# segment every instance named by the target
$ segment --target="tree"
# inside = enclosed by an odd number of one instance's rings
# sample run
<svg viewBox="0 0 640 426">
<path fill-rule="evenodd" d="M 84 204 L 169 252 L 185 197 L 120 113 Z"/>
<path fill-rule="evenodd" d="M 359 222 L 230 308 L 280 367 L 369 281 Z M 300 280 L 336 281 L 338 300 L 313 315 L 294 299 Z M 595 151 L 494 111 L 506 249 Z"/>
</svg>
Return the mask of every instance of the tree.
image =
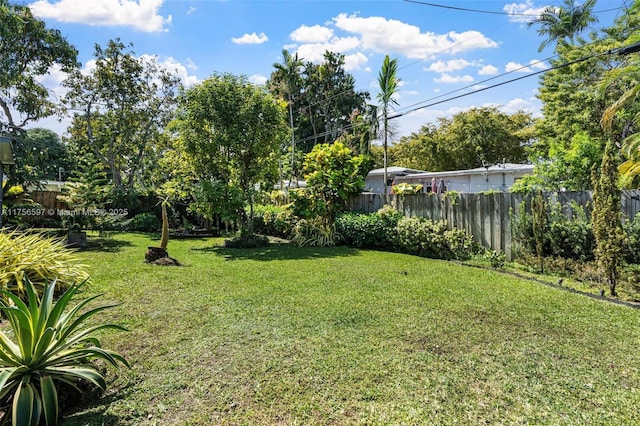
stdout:
<svg viewBox="0 0 640 426">
<path fill-rule="evenodd" d="M 332 224 L 337 212 L 344 207 L 346 201 L 350 195 L 360 193 L 364 187 L 364 179 L 359 169 L 364 157 L 354 155 L 350 149 L 340 142 L 336 142 L 332 144 L 317 144 L 312 151 L 305 156 L 303 171 L 308 186 L 307 191 L 313 205 L 313 209 L 316 214 L 325 218 L 327 223 Z"/>
<path fill-rule="evenodd" d="M 53 131 L 42 128 L 34 128 L 26 131 L 25 136 L 14 139 L 14 151 L 16 162 L 11 178 L 11 183 L 24 186 L 37 185 L 46 180 L 56 180 L 60 177 L 69 176 L 74 167 L 72 159 L 66 145 L 62 143 L 58 135 Z"/>
<path fill-rule="evenodd" d="M 596 259 L 606 276 L 611 296 L 616 296 L 616 287 L 620 269 L 624 259 L 625 241 L 625 235 L 622 225 L 621 200 L 621 191 L 618 183 L 619 179 L 617 153 L 613 142 L 609 141 L 606 145 L 600 168 L 594 167 L 592 172 L 593 180 L 593 209 L 592 218 L 593 230 L 596 242 Z"/>
<path fill-rule="evenodd" d="M 249 205 L 249 217 L 240 217 L 242 225 L 240 232 L 244 235 L 252 233 L 253 199 L 254 187 L 277 159 L 275 154 L 286 131 L 285 106 L 262 88 L 251 84 L 245 76 L 236 76 L 229 74 L 214 74 L 212 77 L 186 90 L 181 97 L 175 125 L 176 130 L 184 143 L 184 148 L 191 158 L 201 180 L 220 181 L 230 187 L 238 188 L 241 193 L 244 205 Z"/>
<path fill-rule="evenodd" d="M 109 41 L 105 48 L 95 45 L 96 66 L 88 75 L 76 70 L 63 84 L 70 90 L 65 98 L 66 104 L 76 111 L 69 131 L 71 135 L 70 142 L 78 147 L 79 152 L 89 152 L 105 166 L 116 190 L 131 191 L 162 133 L 164 128 L 173 115 L 177 101 L 177 95 L 180 84 L 178 77 L 159 66 L 154 59 L 136 58 L 130 48 L 117 39 Z"/>
<path fill-rule="evenodd" d="M 451 118 L 439 118 L 437 126 L 424 126 L 418 133 L 402 139 L 392 147 L 390 155 L 396 164 L 431 171 L 437 171 L 467 169 L 479 167 L 483 164 L 495 164 L 504 161 L 518 163 L 524 161 L 527 157 L 525 148 L 530 144 L 533 138 L 533 118 L 527 113 L 519 112 L 511 115 L 503 113 L 492 107 L 472 109 L 455 115 Z"/>
<path fill-rule="evenodd" d="M 512 188 L 511 192 L 530 192 L 534 190 L 557 191 L 584 191 L 592 188 L 591 171 L 594 165 L 601 163 L 603 147 L 600 141 L 589 137 L 585 132 L 580 132 L 573 137 L 570 146 L 566 147 L 563 142 L 552 142 L 549 149 L 548 158 L 536 158 L 534 173 L 518 180 Z"/>
<path fill-rule="evenodd" d="M 52 115 L 56 112 L 56 106 L 50 98 L 47 89 L 38 81 L 38 77 L 45 75 L 56 68 L 68 73 L 77 68 L 77 50 L 67 42 L 58 30 L 48 29 L 43 21 L 34 17 L 28 7 L 12 4 L 5 0 L 0 0 L 0 132 L 16 133 L 30 122 Z"/>
<path fill-rule="evenodd" d="M 393 105 L 398 105 L 397 100 L 392 97 L 398 92 L 397 65 L 397 58 L 390 60 L 389 55 L 386 55 L 378 76 L 378 82 L 380 90 L 377 96 L 382 108 L 383 124 L 383 163 L 384 171 L 383 175 L 385 194 L 387 194 L 388 177 L 387 176 L 387 166 L 389 127 L 388 117 L 389 113 L 389 108 Z"/>
<path fill-rule="evenodd" d="M 295 175 L 295 132 L 293 106 L 295 101 L 299 96 L 302 83 L 300 72 L 304 62 L 298 58 L 298 54 L 292 55 L 286 49 L 282 51 L 283 57 L 283 63 L 273 63 L 275 70 L 271 77 L 271 83 L 279 85 L 271 91 L 278 92 L 285 96 L 287 100 L 289 113 L 289 119 L 291 134 L 291 179 L 293 182 Z"/>
<path fill-rule="evenodd" d="M 537 31 L 539 35 L 548 37 L 542 43 L 539 48 L 539 53 L 551 44 L 567 43 L 567 39 L 573 44 L 575 36 L 589 27 L 589 25 L 598 21 L 592 12 L 597 0 L 587 0 L 581 5 L 577 5 L 575 0 L 564 0 L 564 7 L 549 6 L 545 8 L 539 17 L 529 22 L 528 27 L 538 25 L 539 27 Z"/>
</svg>

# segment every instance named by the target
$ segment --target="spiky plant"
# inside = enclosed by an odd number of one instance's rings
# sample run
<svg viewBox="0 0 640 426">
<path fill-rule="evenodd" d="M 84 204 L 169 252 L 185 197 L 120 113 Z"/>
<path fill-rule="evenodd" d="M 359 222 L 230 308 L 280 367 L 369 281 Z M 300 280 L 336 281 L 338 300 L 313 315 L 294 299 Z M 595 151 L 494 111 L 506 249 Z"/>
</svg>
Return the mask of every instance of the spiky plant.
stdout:
<svg viewBox="0 0 640 426">
<path fill-rule="evenodd" d="M 84 328 L 86 320 L 98 313 L 113 306 L 109 305 L 87 309 L 87 305 L 101 295 L 86 298 L 69 309 L 73 297 L 84 283 L 75 284 L 68 288 L 58 300 L 54 302 L 55 281 L 46 285 L 41 299 L 33 284 L 26 278 L 25 283 L 27 302 L 9 291 L 1 290 L 0 309 L 9 322 L 10 332 L 0 331 L 0 409 L 4 411 L 5 419 L 11 418 L 12 425 L 38 425 L 43 416 L 46 425 L 56 425 L 59 417 L 59 408 L 56 384 L 65 383 L 80 391 L 77 384 L 81 380 L 85 380 L 104 390 L 106 386 L 104 375 L 89 361 L 100 358 L 117 369 L 121 363 L 129 367 L 128 362 L 116 352 L 103 348 L 95 333 L 105 329 L 126 330 L 118 325 L 108 324 L 95 325 Z"/>
</svg>

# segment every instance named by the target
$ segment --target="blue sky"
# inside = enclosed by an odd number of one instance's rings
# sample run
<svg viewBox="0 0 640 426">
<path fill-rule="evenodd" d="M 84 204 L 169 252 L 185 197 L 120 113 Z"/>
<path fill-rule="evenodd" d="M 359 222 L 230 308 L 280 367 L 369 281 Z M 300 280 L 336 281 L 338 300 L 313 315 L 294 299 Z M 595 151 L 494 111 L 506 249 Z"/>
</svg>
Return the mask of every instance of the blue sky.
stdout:
<svg viewBox="0 0 640 426">
<path fill-rule="evenodd" d="M 90 66 L 95 44 L 105 45 L 109 39 L 119 38 L 126 43 L 132 42 L 136 55 L 155 55 L 159 62 L 177 71 L 187 86 L 197 83 L 215 72 L 227 72 L 248 77 L 257 84 L 264 83 L 272 71 L 274 62 L 282 62 L 282 49 L 288 49 L 306 61 L 319 62 L 326 49 L 346 55 L 346 70 L 355 77 L 357 89 L 369 91 L 374 101 L 377 90 L 377 76 L 385 54 L 398 59 L 398 77 L 402 80 L 395 109 L 406 114 L 397 119 L 397 138 L 417 131 L 423 125 L 473 107 L 493 105 L 508 113 L 523 110 L 539 116 L 540 102 L 535 98 L 539 77 L 532 77 L 409 113 L 414 108 L 544 69 L 549 64 L 543 60 L 554 55 L 551 49 L 537 52 L 542 39 L 526 23 L 548 6 L 560 5 L 562 0 L 525 0 L 513 2 L 496 0 L 432 1 L 436 4 L 494 12 L 490 13 L 469 12 L 432 6 L 401 0 L 338 1 L 326 0 L 39 0 L 19 2 L 27 5 L 51 27 L 59 29 L 79 51 L 79 59 L 85 67 Z M 599 22 L 597 28 L 609 26 L 624 6 L 625 0 L 599 0 L 595 8 Z M 42 81 L 57 96 L 62 96 L 60 82 L 64 76 L 54 71 Z M 48 119 L 36 124 L 63 133 L 67 122 Z"/>
</svg>

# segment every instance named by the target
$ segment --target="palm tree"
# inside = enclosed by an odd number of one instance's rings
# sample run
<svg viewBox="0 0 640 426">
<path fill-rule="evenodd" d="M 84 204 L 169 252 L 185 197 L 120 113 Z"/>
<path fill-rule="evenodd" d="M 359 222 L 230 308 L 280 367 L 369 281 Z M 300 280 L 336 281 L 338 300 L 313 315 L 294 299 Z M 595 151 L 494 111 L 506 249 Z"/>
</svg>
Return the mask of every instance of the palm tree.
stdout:
<svg viewBox="0 0 640 426">
<path fill-rule="evenodd" d="M 280 83 L 280 90 L 287 95 L 291 132 L 291 180 L 293 180 L 295 173 L 295 138 L 293 112 L 294 94 L 299 93 L 300 69 L 303 65 L 303 61 L 298 58 L 298 54 L 291 55 L 288 50 L 283 49 L 283 63 L 274 63 L 273 65 L 279 75 Z"/>
<path fill-rule="evenodd" d="M 398 105 L 397 101 L 392 96 L 397 93 L 399 80 L 397 78 L 397 58 L 390 60 L 389 55 L 386 55 L 381 69 L 379 73 L 378 80 L 380 88 L 377 98 L 381 102 L 383 118 L 383 137 L 384 143 L 383 160 L 384 172 L 383 176 L 384 182 L 385 197 L 387 197 L 387 159 L 388 137 L 389 132 L 388 117 L 389 108 L 393 104 Z"/>
<path fill-rule="evenodd" d="M 575 0 L 564 0 L 565 6 L 556 7 L 552 6 L 546 7 L 539 17 L 528 23 L 528 27 L 539 25 L 538 34 L 548 38 L 543 41 L 538 50 L 539 52 L 552 43 L 558 44 L 564 42 L 568 39 L 572 44 L 574 41 L 574 37 L 588 28 L 590 24 L 598 22 L 598 20 L 592 13 L 593 8 L 598 0 L 585 0 L 584 4 L 580 5 L 576 4 Z"/>
</svg>

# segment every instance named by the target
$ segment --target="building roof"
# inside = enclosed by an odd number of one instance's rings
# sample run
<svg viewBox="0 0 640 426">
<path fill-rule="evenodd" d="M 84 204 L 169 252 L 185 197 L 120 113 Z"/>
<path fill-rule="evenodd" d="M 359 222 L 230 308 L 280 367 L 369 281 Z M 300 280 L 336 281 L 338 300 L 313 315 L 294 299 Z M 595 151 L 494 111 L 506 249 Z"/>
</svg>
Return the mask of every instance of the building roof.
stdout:
<svg viewBox="0 0 640 426">
<path fill-rule="evenodd" d="M 404 176 L 410 174 L 423 173 L 427 173 L 420 170 L 401 167 L 395 166 L 388 166 L 387 169 L 387 175 L 392 176 Z M 384 168 L 380 168 L 369 171 L 368 176 L 380 176 L 384 175 Z"/>
<path fill-rule="evenodd" d="M 481 167 L 472 169 L 436 172 L 425 172 L 408 174 L 404 177 L 412 179 L 423 178 L 433 178 L 473 175 L 497 174 L 506 173 L 513 173 L 517 171 L 524 172 L 525 174 L 529 173 L 533 173 L 534 165 L 528 164 L 502 163 L 500 164 L 494 165 L 487 167 Z"/>
</svg>

